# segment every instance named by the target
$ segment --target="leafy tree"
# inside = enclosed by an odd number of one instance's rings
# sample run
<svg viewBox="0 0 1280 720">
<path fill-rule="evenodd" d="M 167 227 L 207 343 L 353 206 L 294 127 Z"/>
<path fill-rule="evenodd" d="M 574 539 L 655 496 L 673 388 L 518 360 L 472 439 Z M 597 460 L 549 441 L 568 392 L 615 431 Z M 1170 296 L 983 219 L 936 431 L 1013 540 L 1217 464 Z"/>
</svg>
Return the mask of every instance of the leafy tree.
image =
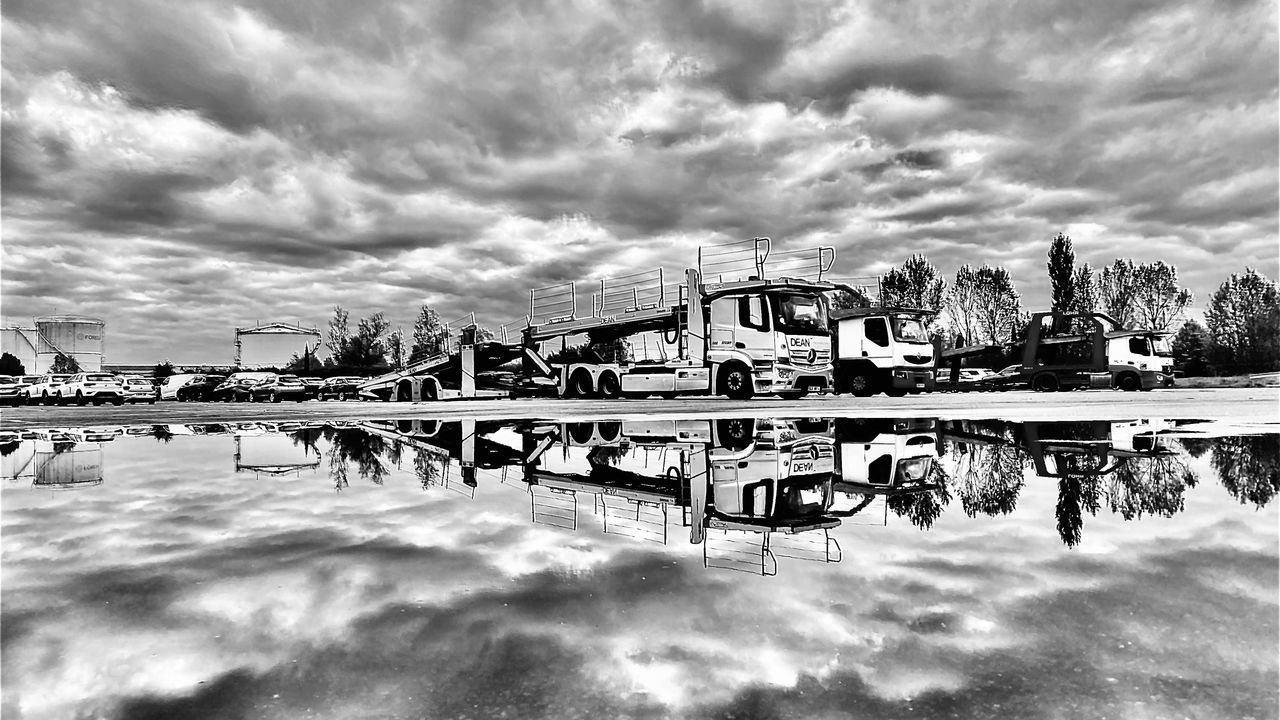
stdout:
<svg viewBox="0 0 1280 720">
<path fill-rule="evenodd" d="M 1208 358 L 1208 333 L 1204 326 L 1193 320 L 1185 323 L 1174 337 L 1171 344 L 1175 365 L 1181 368 L 1185 376 L 1202 376 L 1210 374 L 1210 368 Z"/>
<path fill-rule="evenodd" d="M 1211 297 L 1206 313 L 1206 322 L 1210 339 L 1210 356 L 1216 368 L 1233 372 L 1273 371 L 1280 369 L 1280 299 L 1276 283 L 1249 267 L 1243 275 L 1232 274 Z"/>
<path fill-rule="evenodd" d="M 914 254 L 899 268 L 893 268 L 882 278 L 881 285 L 882 303 L 886 305 L 926 309 L 936 312 L 941 310 L 946 283 L 937 269 L 921 254 Z"/>
<path fill-rule="evenodd" d="M 860 288 L 851 286 L 851 289 L 841 289 L 834 292 L 831 295 L 830 305 L 833 310 L 856 309 L 869 307 L 873 304 L 871 298 Z"/>
<path fill-rule="evenodd" d="M 1193 298 L 1191 291 L 1179 286 L 1178 273 L 1175 266 L 1159 261 L 1137 266 L 1137 275 L 1138 285 L 1135 300 L 1136 319 L 1141 327 L 1152 330 L 1161 331 L 1167 330 L 1191 303 Z"/>
<path fill-rule="evenodd" d="M 1087 314 L 1095 312 L 1098 304 L 1098 288 L 1094 273 L 1088 264 L 1084 263 L 1075 269 L 1074 288 L 1075 292 L 1074 299 L 1069 311 L 1076 313 Z"/>
<path fill-rule="evenodd" d="M 388 350 L 388 359 L 392 368 L 397 369 L 404 367 L 406 357 L 405 338 L 404 333 L 402 329 L 397 329 L 388 336 L 387 346 Z"/>
<path fill-rule="evenodd" d="M 413 343 L 409 352 L 409 362 L 413 362 L 439 354 L 444 351 L 448 335 L 448 331 L 438 313 L 428 305 L 423 304 L 414 322 L 413 333 Z"/>
<path fill-rule="evenodd" d="M 1076 304 L 1076 288 L 1075 255 L 1070 237 L 1060 232 L 1051 239 L 1047 267 L 1051 285 L 1052 299 L 1051 310 L 1056 313 L 1067 313 L 1072 311 Z"/>
<path fill-rule="evenodd" d="M 342 364 L 362 368 L 371 368 L 386 365 L 386 333 L 390 326 L 383 313 L 379 312 L 367 318 L 362 318 L 359 322 L 355 333 L 348 342 L 346 354 L 341 358 Z"/>
<path fill-rule="evenodd" d="M 1213 444 L 1211 464 L 1227 491 L 1242 504 L 1252 504 L 1258 508 L 1266 507 L 1280 491 L 1280 439 L 1273 435 L 1215 438 L 1211 440 Z"/>
<path fill-rule="evenodd" d="M 25 367 L 17 357 L 5 351 L 0 357 L 0 374 L 19 376 L 26 374 Z"/>
<path fill-rule="evenodd" d="M 1135 263 L 1128 259 L 1118 259 L 1111 265 L 1102 269 L 1099 275 L 1099 296 L 1105 312 L 1117 321 L 1122 328 L 1131 327 L 1135 316 L 1135 303 L 1137 295 L 1137 271 Z"/>
<path fill-rule="evenodd" d="M 1008 270 L 1002 267 L 992 267 L 985 264 L 974 272 L 974 282 L 976 301 L 976 329 L 988 344 L 998 344 L 1012 340 L 1019 330 L 1020 299 Z"/>
<path fill-rule="evenodd" d="M 1099 291 L 1106 311 L 1124 327 L 1140 326 L 1146 329 L 1162 331 L 1168 328 L 1192 302 L 1193 296 L 1190 291 L 1179 286 L 1177 268 L 1162 261 L 1139 264 L 1130 259 L 1118 259 L 1110 266 L 1103 269 L 1099 277 Z"/>
<path fill-rule="evenodd" d="M 963 337 L 966 344 L 975 343 L 978 334 L 979 294 L 979 281 L 976 268 L 968 264 L 964 264 L 957 271 L 954 283 L 946 294 L 946 305 L 947 313 L 955 330 Z"/>
<path fill-rule="evenodd" d="M 73 357 L 60 353 L 55 358 L 51 366 L 50 372 L 60 374 L 72 374 L 81 372 L 81 368 L 77 360 Z"/>
<path fill-rule="evenodd" d="M 349 313 L 340 306 L 334 306 L 334 317 L 329 320 L 325 344 L 330 353 L 330 357 L 334 364 L 339 364 L 342 358 L 346 358 L 351 337 L 349 329 Z"/>
</svg>

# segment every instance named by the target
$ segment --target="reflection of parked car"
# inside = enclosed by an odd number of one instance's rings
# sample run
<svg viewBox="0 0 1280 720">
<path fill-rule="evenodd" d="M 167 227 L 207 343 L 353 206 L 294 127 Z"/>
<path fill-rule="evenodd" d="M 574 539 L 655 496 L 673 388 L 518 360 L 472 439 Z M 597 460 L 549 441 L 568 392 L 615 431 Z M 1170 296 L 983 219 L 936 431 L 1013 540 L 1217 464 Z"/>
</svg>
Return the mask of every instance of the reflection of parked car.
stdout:
<svg viewBox="0 0 1280 720">
<path fill-rule="evenodd" d="M 351 376 L 337 376 L 326 379 L 318 391 L 317 398 L 322 401 L 330 398 L 341 400 L 358 397 L 358 386 L 365 378 Z"/>
<path fill-rule="evenodd" d="M 70 376 L 69 374 L 54 374 L 50 373 L 41 376 L 33 383 L 25 388 L 23 392 L 26 402 L 31 404 L 38 403 L 49 405 L 57 401 L 58 389 Z"/>
<path fill-rule="evenodd" d="M 131 403 L 147 403 L 154 404 L 158 398 L 158 391 L 152 381 L 146 378 L 138 377 L 125 377 L 122 381 L 125 401 Z"/>
<path fill-rule="evenodd" d="M 227 377 L 222 375 L 197 375 L 175 390 L 175 397 L 178 401 L 205 402 L 212 400 L 214 391 Z"/>
<path fill-rule="evenodd" d="M 252 386 L 249 391 L 251 401 L 258 402 L 279 402 L 286 399 L 301 402 L 307 399 L 307 388 L 301 379 L 294 375 L 277 375 Z"/>
<path fill-rule="evenodd" d="M 231 375 L 214 389 L 212 399 L 216 401 L 231 402 L 248 402 L 252 400 L 250 390 L 255 384 L 274 377 L 274 373 L 266 372 L 238 372 Z"/>
<path fill-rule="evenodd" d="M 78 373 L 69 377 L 66 382 L 58 387 L 58 399 L 60 403 L 74 402 L 80 406 L 91 402 L 95 405 L 100 405 L 107 401 L 119 406 L 124 403 L 124 393 L 121 381 L 112 374 L 104 373 Z"/>
</svg>

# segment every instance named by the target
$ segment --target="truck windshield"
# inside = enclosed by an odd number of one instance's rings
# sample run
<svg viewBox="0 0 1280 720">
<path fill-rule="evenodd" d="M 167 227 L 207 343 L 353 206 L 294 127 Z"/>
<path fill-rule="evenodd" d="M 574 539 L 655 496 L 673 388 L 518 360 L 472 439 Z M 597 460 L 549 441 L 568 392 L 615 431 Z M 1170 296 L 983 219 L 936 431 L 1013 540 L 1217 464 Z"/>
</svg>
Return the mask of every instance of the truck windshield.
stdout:
<svg viewBox="0 0 1280 720">
<path fill-rule="evenodd" d="M 827 332 L 827 320 L 825 308 L 818 296 L 793 294 L 791 295 L 778 295 L 774 297 L 775 323 L 778 329 L 784 332 L 806 334 L 821 334 Z"/>
<path fill-rule="evenodd" d="M 1172 357 L 1172 351 L 1169 339 L 1170 338 L 1161 336 L 1163 337 L 1156 337 L 1152 339 L 1152 345 L 1155 355 L 1159 356 Z"/>
<path fill-rule="evenodd" d="M 915 342 L 920 343 L 929 341 L 923 324 L 919 319 L 908 316 L 893 316 L 891 324 L 894 338 L 901 342 Z"/>
</svg>

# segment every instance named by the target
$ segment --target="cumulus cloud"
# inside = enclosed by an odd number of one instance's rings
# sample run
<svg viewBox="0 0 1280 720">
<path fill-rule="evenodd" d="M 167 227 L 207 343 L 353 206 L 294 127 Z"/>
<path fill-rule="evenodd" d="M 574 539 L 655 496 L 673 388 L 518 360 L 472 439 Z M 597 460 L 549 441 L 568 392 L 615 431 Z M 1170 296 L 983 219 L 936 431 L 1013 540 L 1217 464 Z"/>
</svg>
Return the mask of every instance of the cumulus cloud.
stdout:
<svg viewBox="0 0 1280 720">
<path fill-rule="evenodd" d="M 12 319 L 60 310 L 105 317 L 112 361 L 228 361 L 232 327 L 270 318 L 323 324 L 335 303 L 359 316 L 381 311 L 407 325 L 422 302 L 453 318 L 474 309 L 489 326 L 521 316 L 529 287 L 661 265 L 674 269 L 693 263 L 693 245 L 768 235 L 781 247 L 834 244 L 839 276 L 874 274 L 923 250 L 947 273 L 966 262 L 1008 263 L 1031 307 L 1048 300 L 1042 263 L 1048 237 L 1067 226 L 1091 228 L 1075 238 L 1082 259 L 1100 267 L 1123 246 L 1180 264 L 1185 282 L 1203 299 L 1229 273 L 1249 264 L 1277 276 L 1277 38 L 1268 2 L 1115 3 L 1086 11 L 1069 2 L 921 7 L 815 1 L 794 4 L 702 2 L 628 6 L 554 4 L 532 9 L 483 1 L 360 8 L 336 1 L 299 7 L 269 0 L 231 5 L 133 0 L 94 7 L 72 2 L 10 2 L 3 8 L 5 105 L 0 126 L 5 314 Z M 114 283 L 94 257 L 118 259 Z"/>
</svg>

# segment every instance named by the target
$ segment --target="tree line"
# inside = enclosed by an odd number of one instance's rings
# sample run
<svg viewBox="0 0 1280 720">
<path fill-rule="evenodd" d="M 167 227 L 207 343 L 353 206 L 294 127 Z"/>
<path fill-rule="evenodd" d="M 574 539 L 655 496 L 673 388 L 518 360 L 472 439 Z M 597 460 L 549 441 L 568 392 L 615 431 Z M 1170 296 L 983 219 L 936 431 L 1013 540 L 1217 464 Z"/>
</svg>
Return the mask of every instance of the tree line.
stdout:
<svg viewBox="0 0 1280 720">
<path fill-rule="evenodd" d="M 436 310 L 425 304 L 420 307 L 409 336 L 400 328 L 393 330 L 384 313 L 380 312 L 358 320 L 355 329 L 351 329 L 349 312 L 340 306 L 335 306 L 323 342 L 330 353 L 324 364 L 327 369 L 347 369 L 355 371 L 364 371 L 380 369 L 399 369 L 443 352 L 447 349 L 450 331 Z M 476 327 L 476 341 L 492 340 L 494 333 L 481 325 Z"/>
<path fill-rule="evenodd" d="M 1231 374 L 1280 370 L 1280 301 L 1276 283 L 1252 268 L 1230 276 L 1208 300 L 1204 324 L 1185 317 L 1195 298 L 1192 292 L 1180 285 L 1177 266 L 1161 261 L 1143 263 L 1121 258 L 1095 272 L 1087 263 L 1077 264 L 1070 236 L 1058 232 L 1050 241 L 1046 266 L 1051 288 L 1051 311 L 1062 313 L 1105 312 L 1122 327 L 1174 333 L 1172 346 L 1176 363 L 1189 375 Z M 880 296 L 882 305 L 925 309 L 936 313 L 929 326 L 930 333 L 956 346 L 1013 343 L 1022 338 L 1031 313 L 1022 310 L 1021 297 L 1011 274 L 1005 267 L 961 265 L 951 282 L 922 254 L 915 254 L 880 278 Z M 870 297 L 845 291 L 834 298 L 836 308 L 870 305 Z"/>
</svg>

